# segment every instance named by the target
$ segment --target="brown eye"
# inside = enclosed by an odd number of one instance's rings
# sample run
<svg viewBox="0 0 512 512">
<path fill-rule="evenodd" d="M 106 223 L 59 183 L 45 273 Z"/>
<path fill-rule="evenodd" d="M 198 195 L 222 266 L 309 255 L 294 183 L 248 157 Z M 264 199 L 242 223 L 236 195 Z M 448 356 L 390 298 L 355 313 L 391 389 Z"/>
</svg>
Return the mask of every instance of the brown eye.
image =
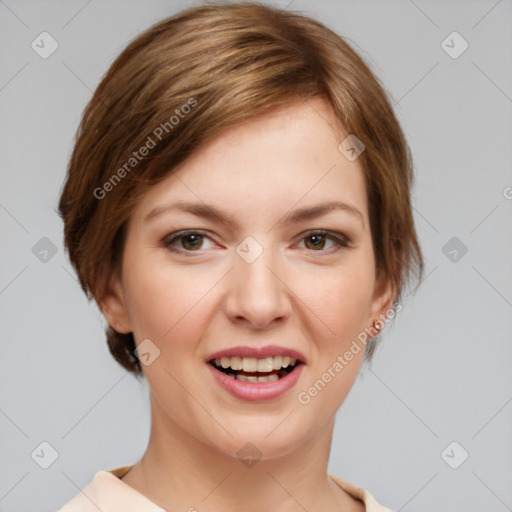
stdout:
<svg viewBox="0 0 512 512">
<path fill-rule="evenodd" d="M 204 240 L 211 238 L 201 232 L 195 231 L 183 231 L 174 233 L 165 238 L 162 242 L 163 246 L 171 251 L 184 254 L 192 252 L 197 252 L 203 248 Z"/>
<path fill-rule="evenodd" d="M 311 246 L 308 246 L 308 244 L 306 241 L 306 246 L 311 249 L 323 249 L 325 245 L 326 239 L 326 235 L 315 234 L 313 235 L 309 235 L 309 236 L 305 238 L 305 240 L 311 242 Z"/>
<path fill-rule="evenodd" d="M 331 241 L 339 247 L 348 247 L 348 242 L 346 238 L 342 236 L 336 236 L 331 233 L 323 231 L 318 231 L 316 232 L 312 232 L 306 235 L 303 239 L 305 243 L 306 248 L 311 250 L 315 252 L 324 252 L 333 247 L 328 247 L 327 250 L 324 250 L 327 241 Z"/>
<path fill-rule="evenodd" d="M 185 235 L 180 237 L 183 243 L 182 244 L 183 248 L 192 250 L 200 248 L 202 244 L 202 235 L 194 234 L 188 234 L 190 235 Z"/>
</svg>

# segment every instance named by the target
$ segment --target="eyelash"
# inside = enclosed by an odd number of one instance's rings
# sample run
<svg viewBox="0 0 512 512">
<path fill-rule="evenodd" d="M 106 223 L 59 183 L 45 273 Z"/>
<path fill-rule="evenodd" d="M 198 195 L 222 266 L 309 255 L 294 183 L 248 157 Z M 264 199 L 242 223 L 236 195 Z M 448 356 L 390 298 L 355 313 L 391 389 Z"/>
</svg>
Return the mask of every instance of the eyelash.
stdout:
<svg viewBox="0 0 512 512">
<path fill-rule="evenodd" d="M 171 246 L 176 241 L 191 235 L 199 235 L 212 239 L 205 232 L 198 230 L 186 230 L 170 234 L 161 241 L 162 246 L 175 253 L 184 254 L 188 256 L 192 256 L 196 253 L 200 253 L 201 250 L 192 251 L 188 251 L 184 249 L 178 249 Z M 350 240 L 344 235 L 340 233 L 337 233 L 324 230 L 313 230 L 306 233 L 301 239 L 301 241 L 313 236 L 323 236 L 335 242 L 338 246 L 336 252 L 342 248 L 348 248 L 350 245 Z M 310 252 L 327 253 L 329 250 L 310 250 Z"/>
</svg>

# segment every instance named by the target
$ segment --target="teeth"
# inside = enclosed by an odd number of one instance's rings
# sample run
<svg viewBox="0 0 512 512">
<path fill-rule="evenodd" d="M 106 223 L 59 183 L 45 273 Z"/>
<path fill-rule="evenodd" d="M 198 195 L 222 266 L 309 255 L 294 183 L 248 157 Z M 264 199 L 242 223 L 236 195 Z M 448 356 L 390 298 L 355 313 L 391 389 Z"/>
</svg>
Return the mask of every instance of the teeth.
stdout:
<svg viewBox="0 0 512 512">
<path fill-rule="evenodd" d="M 242 370 L 248 372 L 269 372 L 290 366 L 294 366 L 296 363 L 296 359 L 289 356 L 276 356 L 259 359 L 252 357 L 238 357 L 226 358 L 228 357 L 217 358 L 214 360 L 216 367 L 221 367 L 225 369 L 230 368 L 236 371 Z"/>
<path fill-rule="evenodd" d="M 238 357 L 233 357 L 232 356 L 230 365 L 233 370 L 242 370 L 242 358 Z"/>
<path fill-rule="evenodd" d="M 235 376 L 232 374 L 228 374 L 228 376 L 232 376 L 237 380 L 245 382 L 270 382 L 278 380 L 279 378 L 277 374 L 272 374 L 268 376 L 261 376 L 257 377 L 253 376 L 249 376 L 241 375 L 239 374 Z"/>
<path fill-rule="evenodd" d="M 257 371 L 258 361 L 256 358 L 248 357 L 244 357 L 242 360 L 242 365 L 243 371 L 250 372 L 255 372 Z"/>
<path fill-rule="evenodd" d="M 260 372 L 271 372 L 273 369 L 273 357 L 268 357 L 264 359 L 258 359 L 257 362 L 257 371 Z"/>
</svg>

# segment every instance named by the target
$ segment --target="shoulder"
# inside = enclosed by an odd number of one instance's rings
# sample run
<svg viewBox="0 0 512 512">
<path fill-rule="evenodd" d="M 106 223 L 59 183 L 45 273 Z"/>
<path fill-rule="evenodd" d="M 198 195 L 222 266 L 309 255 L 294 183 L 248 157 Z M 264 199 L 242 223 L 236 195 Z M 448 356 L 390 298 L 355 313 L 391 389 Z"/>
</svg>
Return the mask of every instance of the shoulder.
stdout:
<svg viewBox="0 0 512 512">
<path fill-rule="evenodd" d="M 365 504 L 365 508 L 366 512 L 393 512 L 391 509 L 387 508 L 382 505 L 378 503 L 374 496 L 367 490 L 350 483 L 329 473 L 329 477 L 338 485 L 344 490 L 351 495 L 356 498 L 360 499 Z"/>
<path fill-rule="evenodd" d="M 69 501 L 62 506 L 57 512 L 98 512 L 99 510 L 103 512 L 112 512 L 120 510 L 127 512 L 163 512 L 162 509 L 122 481 L 120 477 L 126 473 L 132 466 L 123 466 L 110 470 L 101 470 L 96 473 L 91 481 L 82 489 Z"/>
<path fill-rule="evenodd" d="M 96 505 L 95 500 L 98 494 L 98 480 L 101 480 L 101 471 L 95 474 L 93 479 L 70 500 L 61 507 L 57 512 L 97 512 L 99 507 Z"/>
</svg>

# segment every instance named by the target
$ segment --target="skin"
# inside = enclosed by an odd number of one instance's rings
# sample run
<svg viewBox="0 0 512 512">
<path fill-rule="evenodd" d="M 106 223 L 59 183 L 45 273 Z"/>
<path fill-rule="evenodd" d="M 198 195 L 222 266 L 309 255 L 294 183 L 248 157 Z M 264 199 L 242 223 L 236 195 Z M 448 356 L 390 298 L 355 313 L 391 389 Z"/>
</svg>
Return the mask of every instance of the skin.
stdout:
<svg viewBox="0 0 512 512">
<path fill-rule="evenodd" d="M 365 507 L 326 476 L 336 412 L 352 387 L 363 360 L 364 348 L 306 406 L 297 400 L 298 393 L 307 389 L 348 349 L 356 336 L 392 307 L 394 294 L 390 283 L 376 274 L 363 172 L 357 159 L 351 163 L 337 148 L 346 135 L 323 100 L 318 98 L 284 107 L 221 134 L 153 188 L 138 203 L 130 219 L 120 272 L 112 277 L 101 307 L 109 323 L 121 333 L 133 332 L 137 344 L 148 337 L 160 350 L 160 356 L 142 369 L 150 387 L 152 427 L 146 452 L 122 480 L 167 510 L 234 511 L 361 511 Z M 205 364 L 211 352 L 239 345 L 276 344 L 297 349 L 305 355 L 306 364 L 296 385 L 276 400 L 250 403 L 233 397 L 217 385 Z M 154 207 L 178 200 L 205 203 L 219 208 L 239 221 L 240 231 L 232 231 L 219 222 L 172 209 L 145 222 L 144 218 Z M 280 221 L 290 210 L 334 200 L 343 201 L 360 210 L 363 219 L 339 209 L 322 217 L 284 226 Z M 247 263 L 235 250 L 248 235 L 254 238 L 264 251 L 253 263 Z M 236 453 L 250 441 L 263 455 L 251 468 L 241 463 Z M 204 237 L 182 237 L 171 245 L 181 254 L 167 249 L 161 241 L 184 228 L 205 231 Z M 349 239 L 348 247 L 339 246 L 328 237 L 315 238 L 309 231 L 319 229 L 339 232 Z"/>
</svg>

